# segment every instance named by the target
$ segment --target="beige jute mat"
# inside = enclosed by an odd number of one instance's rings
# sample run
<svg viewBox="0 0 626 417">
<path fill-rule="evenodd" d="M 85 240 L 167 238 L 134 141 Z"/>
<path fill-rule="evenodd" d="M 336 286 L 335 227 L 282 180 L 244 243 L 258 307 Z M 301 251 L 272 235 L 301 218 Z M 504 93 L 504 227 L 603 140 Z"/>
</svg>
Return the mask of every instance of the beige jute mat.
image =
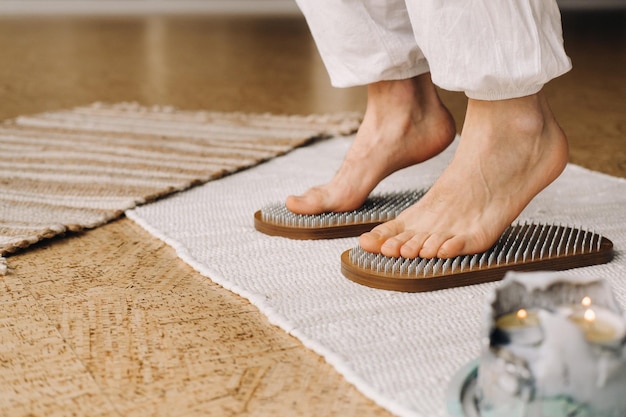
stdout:
<svg viewBox="0 0 626 417">
<path fill-rule="evenodd" d="M 122 215 L 125 210 L 187 188 L 210 181 L 255 165 L 322 137 L 351 133 L 359 126 L 359 115 L 352 113 L 307 116 L 186 111 L 167 107 L 145 107 L 132 103 L 107 104 L 97 103 L 90 106 L 20 117 L 0 123 L 0 275 L 7 274 L 6 255 L 45 239 L 68 232 L 97 227 Z"/>
</svg>

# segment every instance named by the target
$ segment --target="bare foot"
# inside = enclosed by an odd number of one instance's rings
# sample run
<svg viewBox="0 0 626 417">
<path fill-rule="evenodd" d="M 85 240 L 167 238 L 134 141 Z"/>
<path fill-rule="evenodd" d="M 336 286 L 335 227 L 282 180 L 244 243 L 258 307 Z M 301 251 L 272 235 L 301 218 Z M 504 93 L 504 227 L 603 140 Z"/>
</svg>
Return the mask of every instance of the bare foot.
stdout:
<svg viewBox="0 0 626 417">
<path fill-rule="evenodd" d="M 510 224 L 539 192 L 557 178 L 567 164 L 568 156 L 567 139 L 557 123 L 543 94 L 539 94 L 510 100 L 492 101 L 469 100 L 466 118 L 459 146 L 451 163 L 423 198 L 396 218 L 360 236 L 360 244 L 365 250 L 394 257 L 450 258 L 460 255 L 479 253 L 489 249 Z"/>
<path fill-rule="evenodd" d="M 332 180 L 327 184 L 311 188 L 301 196 L 289 196 L 285 203 L 291 211 L 301 214 L 317 214 L 330 211 L 349 211 L 360 207 L 371 192 L 381 180 L 396 171 L 429 159 L 444 150 L 454 139 L 456 130 L 452 117 L 440 100 L 428 72 L 411 79 L 379 82 L 368 86 L 368 102 L 364 119 L 342 164 Z"/>
</svg>

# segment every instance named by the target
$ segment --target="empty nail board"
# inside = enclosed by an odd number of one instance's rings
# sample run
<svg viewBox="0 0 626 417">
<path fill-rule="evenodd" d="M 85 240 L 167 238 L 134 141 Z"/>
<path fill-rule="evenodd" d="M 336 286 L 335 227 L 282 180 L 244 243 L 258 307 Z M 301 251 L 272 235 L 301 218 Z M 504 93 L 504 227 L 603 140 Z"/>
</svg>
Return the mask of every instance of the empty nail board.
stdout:
<svg viewBox="0 0 626 417">
<path fill-rule="evenodd" d="M 257 230 L 268 235 L 285 237 L 293 239 L 325 239 L 353 237 L 369 231 L 374 227 L 396 217 L 399 213 L 419 200 L 424 194 L 426 190 L 412 190 L 410 191 L 392 192 L 370 196 L 360 208 L 347 212 L 330 212 L 314 215 L 302 215 L 291 212 L 283 203 L 279 203 L 266 206 L 254 214 L 254 223 Z"/>
<path fill-rule="evenodd" d="M 402 257 L 394 258 L 367 252 L 358 247 L 345 251 L 341 257 L 341 272 L 349 279 L 360 284 L 379 289 L 408 292 L 424 292 L 501 280 L 507 271 L 562 270 L 610 262 L 613 255 L 613 245 L 611 241 L 594 232 L 566 226 L 525 223 L 511 225 L 489 250 L 480 254 L 460 256 L 448 259 L 426 258 L 407 259 Z"/>
</svg>

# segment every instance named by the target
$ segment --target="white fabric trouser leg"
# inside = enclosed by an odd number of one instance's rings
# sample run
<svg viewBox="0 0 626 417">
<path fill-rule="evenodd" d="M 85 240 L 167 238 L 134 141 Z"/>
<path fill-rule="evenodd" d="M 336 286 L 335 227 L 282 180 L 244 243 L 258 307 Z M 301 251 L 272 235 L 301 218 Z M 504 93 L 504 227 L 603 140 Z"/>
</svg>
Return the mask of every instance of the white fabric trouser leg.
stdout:
<svg viewBox="0 0 626 417">
<path fill-rule="evenodd" d="M 382 80 L 406 79 L 429 71 L 428 65 L 421 50 L 416 43 L 404 0 L 373 0 L 369 1 L 351 0 L 296 0 L 306 19 L 317 46 L 331 79 L 332 84 L 337 87 L 348 87 L 358 85 L 363 85 Z"/>
<path fill-rule="evenodd" d="M 434 83 L 444 89 L 465 92 L 471 99 L 496 100 L 520 97 L 536 93 L 550 80 L 568 71 L 572 65 L 564 50 L 560 17 L 556 0 L 296 0 L 306 18 L 334 86 L 341 87 L 370 84 L 377 81 L 409 78 L 430 71 Z"/>
</svg>

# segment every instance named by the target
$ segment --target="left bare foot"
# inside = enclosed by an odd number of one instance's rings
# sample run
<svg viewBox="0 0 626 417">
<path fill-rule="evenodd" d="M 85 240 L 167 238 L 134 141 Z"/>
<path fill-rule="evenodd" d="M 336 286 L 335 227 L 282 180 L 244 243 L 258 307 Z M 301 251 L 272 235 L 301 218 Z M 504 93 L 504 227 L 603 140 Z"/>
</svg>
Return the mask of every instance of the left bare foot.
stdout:
<svg viewBox="0 0 626 417">
<path fill-rule="evenodd" d="M 423 198 L 396 218 L 360 236 L 360 245 L 365 250 L 393 257 L 448 258 L 463 255 L 483 252 L 493 245 L 504 231 L 538 193 L 557 178 L 567 164 L 568 156 L 567 139 L 555 119 L 543 93 L 515 99 L 494 101 L 469 100 L 465 123 L 458 149 L 451 163 Z"/>
<path fill-rule="evenodd" d="M 300 196 L 289 196 L 286 201 L 287 209 L 299 214 L 317 214 L 329 211 L 349 211 L 360 207 L 379 182 L 393 172 L 424 161 L 442 152 L 453 140 L 456 133 L 454 120 L 439 98 L 435 87 L 430 78 L 430 73 L 426 73 L 413 78 L 402 80 L 383 81 L 368 85 L 368 103 L 364 119 L 348 152 L 340 168 L 331 181 L 324 185 L 313 187 Z"/>
</svg>

